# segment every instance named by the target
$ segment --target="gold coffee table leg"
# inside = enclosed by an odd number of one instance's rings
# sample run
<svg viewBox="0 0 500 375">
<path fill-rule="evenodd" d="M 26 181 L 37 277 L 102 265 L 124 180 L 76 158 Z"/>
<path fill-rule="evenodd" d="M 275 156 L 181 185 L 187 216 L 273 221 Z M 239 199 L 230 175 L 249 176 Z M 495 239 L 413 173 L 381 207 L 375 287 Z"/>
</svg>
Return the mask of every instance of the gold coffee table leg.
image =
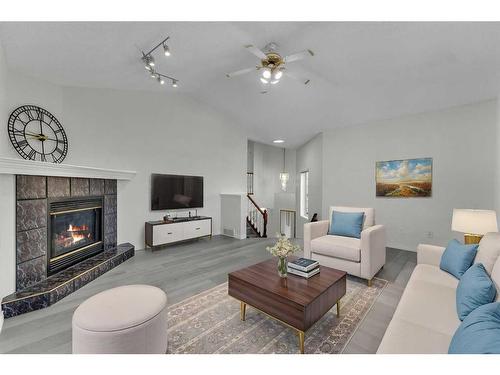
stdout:
<svg viewBox="0 0 500 375">
<path fill-rule="evenodd" d="M 304 347 L 305 335 L 303 331 L 298 331 L 299 341 L 299 346 L 301 355 L 302 354 L 304 354 Z"/>
<path fill-rule="evenodd" d="M 240 317 L 242 321 L 245 321 L 246 305 L 244 302 L 240 302 Z"/>
</svg>

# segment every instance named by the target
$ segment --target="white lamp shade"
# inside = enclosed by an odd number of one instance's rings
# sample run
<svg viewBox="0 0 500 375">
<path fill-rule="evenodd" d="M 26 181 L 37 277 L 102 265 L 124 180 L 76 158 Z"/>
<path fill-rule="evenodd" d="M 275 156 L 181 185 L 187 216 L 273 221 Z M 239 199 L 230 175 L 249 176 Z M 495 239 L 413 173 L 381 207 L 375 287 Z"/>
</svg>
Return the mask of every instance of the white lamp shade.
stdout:
<svg viewBox="0 0 500 375">
<path fill-rule="evenodd" d="M 461 209 L 453 209 L 452 227 L 452 231 L 455 231 L 470 234 L 483 235 L 489 232 L 498 232 L 496 212 L 491 210 Z"/>
</svg>

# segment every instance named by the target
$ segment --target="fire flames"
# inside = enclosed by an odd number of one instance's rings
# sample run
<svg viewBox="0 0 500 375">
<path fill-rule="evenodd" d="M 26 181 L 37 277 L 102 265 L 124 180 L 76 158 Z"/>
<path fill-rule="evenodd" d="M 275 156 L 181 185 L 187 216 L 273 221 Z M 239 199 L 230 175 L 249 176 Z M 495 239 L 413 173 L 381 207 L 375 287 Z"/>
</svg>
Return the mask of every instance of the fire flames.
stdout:
<svg viewBox="0 0 500 375">
<path fill-rule="evenodd" d="M 91 235 L 89 232 L 89 227 L 86 225 L 78 226 L 74 226 L 70 224 L 67 230 L 70 234 L 71 240 L 72 238 L 72 244 L 74 244 L 81 241 L 86 239 L 90 239 Z"/>
<path fill-rule="evenodd" d="M 76 226 L 76 225 L 69 224 L 66 230 L 59 233 L 56 238 L 56 246 L 66 248 L 71 247 L 83 241 L 87 241 L 88 240 L 92 241 L 92 235 L 89 230 L 89 226 L 87 225 Z"/>
</svg>

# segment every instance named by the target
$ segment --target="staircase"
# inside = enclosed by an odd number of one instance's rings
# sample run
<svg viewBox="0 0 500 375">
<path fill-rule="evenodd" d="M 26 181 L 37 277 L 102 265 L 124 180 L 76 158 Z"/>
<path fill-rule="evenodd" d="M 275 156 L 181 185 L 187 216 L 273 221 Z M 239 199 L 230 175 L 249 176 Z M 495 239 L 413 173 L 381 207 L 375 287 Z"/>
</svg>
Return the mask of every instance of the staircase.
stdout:
<svg viewBox="0 0 500 375">
<path fill-rule="evenodd" d="M 259 206 L 251 196 L 250 194 L 247 194 L 248 201 L 247 210 L 247 238 L 255 237 L 262 238 L 267 238 L 267 230 L 268 214 L 266 209 Z"/>
</svg>

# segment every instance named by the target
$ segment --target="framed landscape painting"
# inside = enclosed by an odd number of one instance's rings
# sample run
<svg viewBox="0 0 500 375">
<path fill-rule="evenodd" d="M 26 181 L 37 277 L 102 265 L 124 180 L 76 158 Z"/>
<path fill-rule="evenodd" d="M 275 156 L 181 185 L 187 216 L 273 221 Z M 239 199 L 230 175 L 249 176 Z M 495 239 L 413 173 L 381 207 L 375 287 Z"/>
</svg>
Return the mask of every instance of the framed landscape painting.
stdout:
<svg viewBox="0 0 500 375">
<path fill-rule="evenodd" d="M 376 162 L 376 197 L 398 197 L 402 198 L 417 197 L 431 197 L 432 191 L 432 158 L 420 158 L 418 159 L 395 160 L 389 161 L 382 161 Z"/>
</svg>

